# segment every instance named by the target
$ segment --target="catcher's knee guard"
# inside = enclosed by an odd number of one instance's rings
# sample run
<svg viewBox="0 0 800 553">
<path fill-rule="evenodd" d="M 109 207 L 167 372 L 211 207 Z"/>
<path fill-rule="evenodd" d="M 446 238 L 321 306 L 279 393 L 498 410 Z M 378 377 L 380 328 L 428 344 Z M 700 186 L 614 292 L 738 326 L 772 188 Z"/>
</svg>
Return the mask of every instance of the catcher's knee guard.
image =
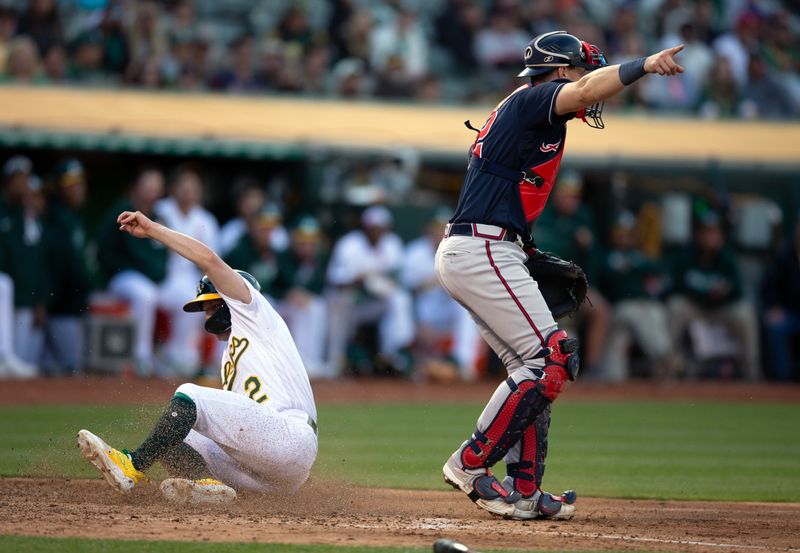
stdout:
<svg viewBox="0 0 800 553">
<path fill-rule="evenodd" d="M 484 431 L 477 429 L 470 440 L 462 450 L 461 455 L 462 464 L 467 468 L 490 467 L 505 456 L 509 449 L 518 442 L 525 430 L 538 415 L 547 408 L 551 401 L 540 390 L 540 384 L 535 380 L 527 379 L 517 383 L 510 376 L 505 382 L 511 391 Z"/>
<path fill-rule="evenodd" d="M 545 359 L 544 376 L 539 382 L 544 396 L 553 401 L 559 395 L 567 379 L 575 380 L 579 370 L 580 361 L 578 353 L 578 340 L 574 338 L 568 338 L 567 332 L 561 328 L 549 333 L 545 340 L 545 346 L 535 357 Z"/>
</svg>

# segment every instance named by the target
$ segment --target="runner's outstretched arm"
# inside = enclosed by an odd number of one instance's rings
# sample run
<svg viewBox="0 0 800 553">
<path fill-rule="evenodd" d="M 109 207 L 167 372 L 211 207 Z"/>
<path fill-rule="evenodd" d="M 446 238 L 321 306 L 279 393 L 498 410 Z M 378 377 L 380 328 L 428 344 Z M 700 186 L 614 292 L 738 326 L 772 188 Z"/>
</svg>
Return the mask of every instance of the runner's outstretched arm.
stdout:
<svg viewBox="0 0 800 553">
<path fill-rule="evenodd" d="M 133 212 L 126 211 L 120 214 L 117 220 L 120 225 L 120 230 L 128 233 L 137 238 L 148 238 L 153 239 L 195 264 L 207 275 L 218 291 L 227 296 L 247 304 L 251 301 L 250 292 L 243 278 L 229 266 L 214 252 L 200 241 L 171 229 L 151 220 L 139 211 Z"/>
<path fill-rule="evenodd" d="M 608 66 L 587 73 L 578 80 L 564 85 L 558 93 L 556 100 L 555 111 L 558 116 L 576 112 L 583 108 L 607 99 L 619 93 L 628 85 L 648 73 L 655 73 L 665 76 L 673 76 L 684 72 L 684 68 L 674 60 L 674 56 L 683 49 L 685 45 L 678 45 L 647 57 L 620 64 Z"/>
</svg>

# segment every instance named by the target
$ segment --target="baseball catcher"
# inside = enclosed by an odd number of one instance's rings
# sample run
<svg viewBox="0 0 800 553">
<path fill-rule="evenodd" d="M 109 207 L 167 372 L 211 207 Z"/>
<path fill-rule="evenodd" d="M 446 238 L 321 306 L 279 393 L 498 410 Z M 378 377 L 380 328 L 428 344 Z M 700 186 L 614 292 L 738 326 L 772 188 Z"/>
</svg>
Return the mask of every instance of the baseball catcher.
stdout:
<svg viewBox="0 0 800 553">
<path fill-rule="evenodd" d="M 184 311 L 205 313 L 205 330 L 228 342 L 222 362 L 222 390 L 187 384 L 178 387 L 166 410 L 143 443 L 132 451 L 114 449 L 87 429 L 78 432 L 78 445 L 85 458 L 102 473 L 108 484 L 124 494 L 148 481 L 145 471 L 159 461 L 173 477 L 161 482 L 161 491 L 167 499 L 179 502 L 225 502 L 235 499 L 237 489 L 286 494 L 295 492 L 306 480 L 317 454 L 316 408 L 308 378 L 296 347 L 285 323 L 261 293 L 257 280 L 247 272 L 233 270 L 200 241 L 157 224 L 138 211 L 121 213 L 117 220 L 121 230 L 138 238 L 155 240 L 194 263 L 204 272 L 195 297 L 184 306 Z"/>
<path fill-rule="evenodd" d="M 576 310 L 586 295 L 586 278 L 579 266 L 534 249 L 530 228 L 544 208 L 555 181 L 565 146 L 566 122 L 577 117 L 593 128 L 603 129 L 602 103 L 648 73 L 673 76 L 684 71 L 673 59 L 683 45 L 623 64 L 609 66 L 599 48 L 561 30 L 534 37 L 524 51 L 525 68 L 518 76 L 529 80 L 501 101 L 491 113 L 470 148 L 469 162 L 456 211 L 448 224 L 436 255 L 436 273 L 447 292 L 471 312 L 485 339 L 503 362 L 510 376 L 499 386 L 479 417 L 473 434 L 452 454 L 443 467 L 445 481 L 464 492 L 483 509 L 503 517 L 521 520 L 538 518 L 567 519 L 574 517 L 576 495 L 572 490 L 556 496 L 542 491 L 551 405 L 567 383 L 578 375 L 578 342 L 558 327 L 555 320 Z M 501 483 L 489 472 L 492 466 L 504 459 L 508 476 Z"/>
</svg>

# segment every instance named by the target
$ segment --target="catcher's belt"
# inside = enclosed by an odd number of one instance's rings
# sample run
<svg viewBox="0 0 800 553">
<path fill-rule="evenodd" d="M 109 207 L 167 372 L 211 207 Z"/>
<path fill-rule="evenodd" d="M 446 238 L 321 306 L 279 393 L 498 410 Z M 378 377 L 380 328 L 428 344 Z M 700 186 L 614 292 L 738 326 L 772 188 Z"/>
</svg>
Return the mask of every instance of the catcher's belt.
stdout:
<svg viewBox="0 0 800 553">
<path fill-rule="evenodd" d="M 518 235 L 499 226 L 474 223 L 451 223 L 445 226 L 444 237 L 455 236 L 471 236 L 485 239 L 515 242 L 518 240 Z"/>
</svg>

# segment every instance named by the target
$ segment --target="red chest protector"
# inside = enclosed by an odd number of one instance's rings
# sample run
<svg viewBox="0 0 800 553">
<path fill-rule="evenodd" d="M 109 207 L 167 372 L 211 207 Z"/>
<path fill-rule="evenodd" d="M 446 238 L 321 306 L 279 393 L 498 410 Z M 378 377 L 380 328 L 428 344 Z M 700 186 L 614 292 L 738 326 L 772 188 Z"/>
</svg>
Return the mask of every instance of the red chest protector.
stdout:
<svg viewBox="0 0 800 553">
<path fill-rule="evenodd" d="M 544 152 L 551 148 L 557 151 L 557 155 L 551 159 L 539 165 L 530 167 L 526 170 L 526 176 L 519 184 L 520 198 L 526 219 L 529 223 L 540 215 L 546 204 L 556 179 L 564 150 L 565 137 L 560 143 L 552 144 L 544 144 L 539 148 Z"/>
</svg>

